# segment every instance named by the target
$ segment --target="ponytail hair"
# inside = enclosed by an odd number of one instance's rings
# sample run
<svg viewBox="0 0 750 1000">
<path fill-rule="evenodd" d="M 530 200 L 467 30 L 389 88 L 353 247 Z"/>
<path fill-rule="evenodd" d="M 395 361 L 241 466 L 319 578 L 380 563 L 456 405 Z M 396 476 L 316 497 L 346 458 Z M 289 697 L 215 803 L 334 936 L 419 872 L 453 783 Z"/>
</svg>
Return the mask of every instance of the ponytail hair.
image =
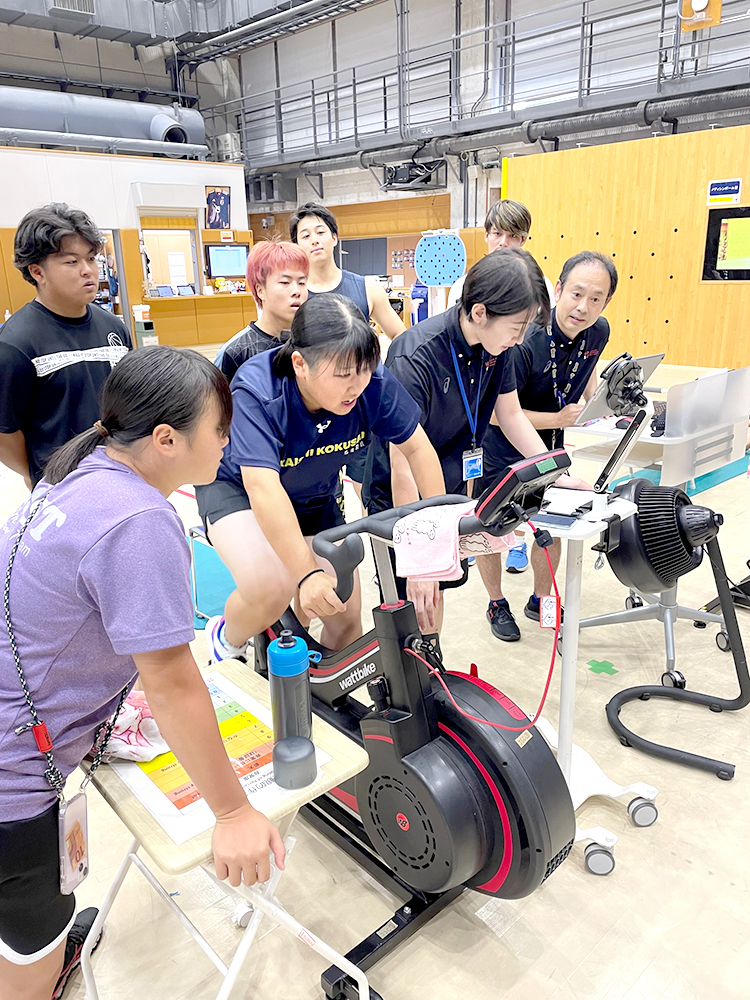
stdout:
<svg viewBox="0 0 750 1000">
<path fill-rule="evenodd" d="M 373 372 L 380 361 L 380 346 L 377 336 L 358 308 L 348 297 L 335 293 L 323 293 L 312 296 L 299 308 L 294 318 L 287 340 L 276 352 L 273 360 L 274 370 L 280 377 L 293 375 L 292 354 L 298 351 L 310 367 L 315 368 L 322 360 L 333 359 L 340 370 L 355 368 L 358 374 L 363 370 Z"/>
<path fill-rule="evenodd" d="M 550 316 L 549 298 L 543 274 L 534 258 L 526 251 L 514 248 L 500 248 L 481 259 L 468 271 L 463 288 L 460 304 L 462 312 L 469 317 L 474 304 L 484 304 L 487 313 L 492 316 L 504 316 L 516 314 L 536 306 L 538 310 L 534 322 L 543 326 L 548 325 Z"/>
<path fill-rule="evenodd" d="M 108 376 L 101 393 L 100 408 L 101 418 L 90 428 L 73 438 L 54 453 L 45 468 L 44 478 L 52 485 L 57 484 L 78 467 L 79 463 L 100 444 L 107 442 L 126 448 L 149 436 L 158 425 L 167 424 L 175 430 L 191 435 L 211 398 L 215 398 L 219 406 L 221 428 L 228 433 L 232 414 L 232 398 L 227 379 L 222 372 L 198 352 L 166 346 L 138 348 L 124 356 Z"/>
</svg>

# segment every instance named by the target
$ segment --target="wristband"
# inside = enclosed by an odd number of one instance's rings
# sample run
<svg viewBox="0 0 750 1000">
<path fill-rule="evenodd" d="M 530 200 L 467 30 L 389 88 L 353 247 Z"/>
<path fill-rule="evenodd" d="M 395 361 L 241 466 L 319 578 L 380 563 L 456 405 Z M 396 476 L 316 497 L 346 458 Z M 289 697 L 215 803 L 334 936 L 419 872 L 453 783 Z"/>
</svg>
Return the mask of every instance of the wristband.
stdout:
<svg viewBox="0 0 750 1000">
<path fill-rule="evenodd" d="M 321 568 L 317 568 L 304 575 L 297 585 L 297 588 L 299 591 L 302 585 L 308 578 L 317 573 L 322 573 L 326 571 Z"/>
</svg>

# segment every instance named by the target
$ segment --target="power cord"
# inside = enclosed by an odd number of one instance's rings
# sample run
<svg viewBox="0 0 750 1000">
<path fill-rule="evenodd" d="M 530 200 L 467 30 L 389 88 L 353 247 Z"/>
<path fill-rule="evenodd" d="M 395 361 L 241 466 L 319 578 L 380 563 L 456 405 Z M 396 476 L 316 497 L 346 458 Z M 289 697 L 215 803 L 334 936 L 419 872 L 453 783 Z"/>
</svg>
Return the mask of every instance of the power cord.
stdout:
<svg viewBox="0 0 750 1000">
<path fill-rule="evenodd" d="M 474 716 L 467 712 L 458 705 L 443 678 L 441 672 L 433 666 L 423 657 L 412 649 L 407 647 L 405 651 L 423 663 L 431 674 L 438 680 L 455 709 L 463 716 L 469 720 L 506 731 L 518 733 L 523 732 L 532 727 L 541 716 L 545 705 L 554 671 L 560 628 L 559 617 L 555 629 L 551 660 L 542 696 L 536 712 L 527 725 L 519 727 L 511 727 Z M 540 545 L 546 557 L 558 606 L 560 605 L 560 596 L 551 559 L 547 550 L 553 541 L 552 536 L 546 530 L 535 527 L 532 522 L 528 521 L 529 526 L 534 534 L 535 541 Z"/>
</svg>

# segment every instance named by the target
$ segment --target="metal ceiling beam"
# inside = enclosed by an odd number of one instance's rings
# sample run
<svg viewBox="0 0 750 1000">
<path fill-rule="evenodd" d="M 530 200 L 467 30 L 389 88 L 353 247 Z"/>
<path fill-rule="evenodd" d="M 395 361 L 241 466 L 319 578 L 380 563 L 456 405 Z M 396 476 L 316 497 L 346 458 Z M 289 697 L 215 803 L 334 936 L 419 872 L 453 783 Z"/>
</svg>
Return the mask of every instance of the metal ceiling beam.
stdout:
<svg viewBox="0 0 750 1000">
<path fill-rule="evenodd" d="M 180 45 L 180 63 L 187 64 L 210 61 L 238 53 L 265 43 L 281 35 L 294 33 L 319 23 L 331 20 L 336 17 L 375 4 L 385 2 L 385 0 L 307 0 L 273 15 L 253 21 L 193 46 Z"/>
<path fill-rule="evenodd" d="M 0 70 L 0 80 L 29 82 L 39 84 L 45 84 L 62 88 L 74 87 L 80 89 L 103 91 L 108 96 L 114 93 L 119 93 L 137 95 L 140 100 L 144 100 L 142 96 L 160 98 L 187 104 L 190 108 L 198 104 L 199 99 L 198 95 L 170 90 L 155 88 L 143 84 L 137 85 L 117 83 L 54 77 L 13 71 Z"/>
</svg>

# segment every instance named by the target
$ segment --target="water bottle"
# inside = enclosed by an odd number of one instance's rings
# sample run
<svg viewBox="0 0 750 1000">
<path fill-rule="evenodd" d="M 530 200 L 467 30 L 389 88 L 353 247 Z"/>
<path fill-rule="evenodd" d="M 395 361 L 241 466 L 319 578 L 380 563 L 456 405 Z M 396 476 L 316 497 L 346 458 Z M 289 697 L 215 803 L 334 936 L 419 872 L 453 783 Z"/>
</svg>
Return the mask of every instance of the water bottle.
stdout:
<svg viewBox="0 0 750 1000">
<path fill-rule="evenodd" d="M 312 727 L 311 690 L 309 672 L 309 651 L 305 641 L 288 630 L 283 630 L 279 638 L 269 644 L 267 658 L 269 674 L 274 736 L 277 743 L 289 737 L 303 737 L 311 740 Z"/>
</svg>

